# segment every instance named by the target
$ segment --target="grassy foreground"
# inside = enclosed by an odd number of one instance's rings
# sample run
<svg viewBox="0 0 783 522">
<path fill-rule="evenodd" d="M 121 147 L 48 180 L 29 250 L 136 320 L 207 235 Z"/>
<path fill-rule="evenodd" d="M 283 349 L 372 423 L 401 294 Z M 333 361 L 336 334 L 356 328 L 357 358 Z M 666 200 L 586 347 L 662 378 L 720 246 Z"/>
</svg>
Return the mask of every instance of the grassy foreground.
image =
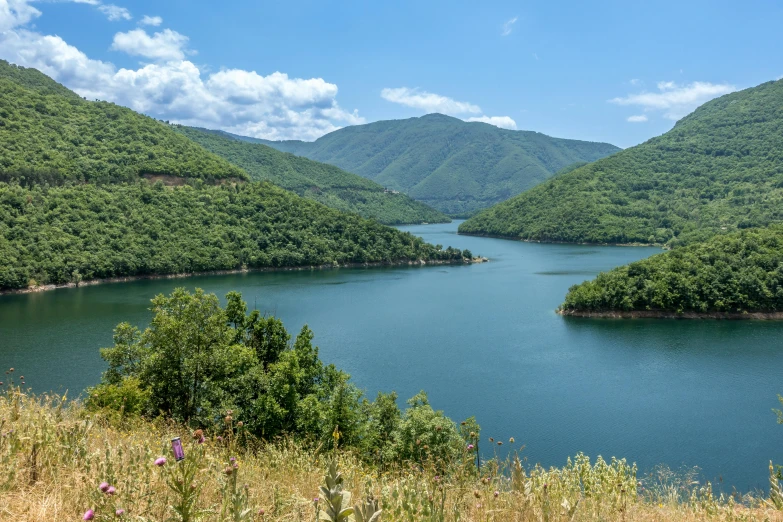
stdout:
<svg viewBox="0 0 783 522">
<path fill-rule="evenodd" d="M 579 454 L 562 468 L 527 467 L 515 457 L 504 463 L 486 462 L 478 474 L 469 457 L 460 464 L 429 463 L 388 470 L 372 469 L 349 453 L 332 454 L 285 439 L 272 443 L 243 443 L 241 420 L 228 417 L 223 434 L 195 434 L 196 440 L 183 428 L 167 421 L 119 420 L 88 413 L 82 405 L 57 396 L 32 396 L 6 383 L 0 398 L 0 520 L 40 522 L 90 519 L 87 510 L 94 510 L 93 520 L 315 521 L 326 516 L 327 497 L 319 489 L 331 462 L 336 458 L 344 479 L 343 508 L 364 501 L 370 495 L 379 501 L 382 521 L 465 521 L 694 520 L 783 520 L 773 500 L 747 496 L 740 498 L 713 495 L 709 484 L 702 485 L 660 474 L 637 482 L 636 469 L 622 460 L 592 462 Z M 187 458 L 177 464 L 172 457 L 169 440 L 181 435 Z"/>
</svg>

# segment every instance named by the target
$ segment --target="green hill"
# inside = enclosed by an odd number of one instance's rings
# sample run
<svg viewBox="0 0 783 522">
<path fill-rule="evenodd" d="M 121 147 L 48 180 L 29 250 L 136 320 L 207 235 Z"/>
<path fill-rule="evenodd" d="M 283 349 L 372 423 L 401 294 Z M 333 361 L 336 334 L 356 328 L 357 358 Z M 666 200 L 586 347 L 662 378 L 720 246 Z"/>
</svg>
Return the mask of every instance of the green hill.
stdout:
<svg viewBox="0 0 783 522">
<path fill-rule="evenodd" d="M 607 144 L 553 138 L 536 132 L 506 130 L 484 123 L 468 122 L 439 114 L 430 114 L 423 117 L 379 122 L 343 128 L 326 135 L 313 142 L 252 140 L 288 152 L 333 165 L 373 180 L 382 185 L 402 192 L 440 211 L 453 216 L 465 216 L 515 195 L 547 179 L 560 169 L 579 161 L 593 161 L 619 151 L 617 147 Z"/>
<path fill-rule="evenodd" d="M 462 252 L 455 249 L 440 250 L 417 237 L 351 214 L 339 212 L 264 182 L 214 186 L 195 181 L 195 186 L 170 187 L 141 180 L 131 184 L 93 184 L 85 183 L 28 187 L 0 182 L 0 290 L 23 288 L 37 284 L 55 284 L 87 279 L 251 268 L 359 263 L 392 263 L 423 259 L 462 262 Z"/>
<path fill-rule="evenodd" d="M 142 175 L 168 175 L 209 179 L 235 178 L 248 179 L 244 171 L 171 130 L 167 125 L 112 103 L 87 101 L 35 69 L 19 67 L 0 60 L 0 181 L 21 178 L 28 182 L 35 181 L 61 182 L 65 180 L 99 182 L 126 181 L 135 179 Z"/>
<path fill-rule="evenodd" d="M 776 81 L 727 95 L 709 102 L 678 122 L 672 130 L 661 136 L 555 178 L 475 216 L 460 226 L 460 233 L 493 235 L 532 240 L 601 243 L 626 243 L 677 244 L 706 238 L 716 233 L 766 225 L 783 219 L 783 81 Z"/>
<path fill-rule="evenodd" d="M 279 151 L 268 146 L 235 139 L 228 133 L 182 126 L 171 126 L 174 130 L 245 170 L 256 181 L 268 181 L 306 198 L 314 200 L 336 209 L 356 213 L 364 217 L 374 219 L 382 223 L 392 225 L 428 222 L 449 222 L 449 217 L 401 193 L 395 193 L 370 180 L 329 165 Z"/>
<path fill-rule="evenodd" d="M 600 274 L 595 280 L 585 282 L 570 289 L 562 307 L 563 313 L 577 315 L 587 312 L 617 311 L 621 312 L 648 311 L 714 313 L 783 312 L 783 225 L 774 225 L 766 229 L 755 229 L 714 236 L 706 241 L 686 246 Z"/>
</svg>

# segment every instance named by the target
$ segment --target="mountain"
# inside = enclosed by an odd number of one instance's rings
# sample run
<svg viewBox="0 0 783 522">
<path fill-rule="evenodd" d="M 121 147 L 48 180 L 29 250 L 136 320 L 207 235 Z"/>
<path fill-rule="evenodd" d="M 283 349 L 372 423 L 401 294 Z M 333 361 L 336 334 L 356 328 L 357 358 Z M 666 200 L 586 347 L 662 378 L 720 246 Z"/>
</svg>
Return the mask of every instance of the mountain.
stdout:
<svg viewBox="0 0 783 522">
<path fill-rule="evenodd" d="M 440 211 L 453 216 L 465 216 L 508 198 L 547 179 L 560 169 L 579 161 L 593 161 L 621 150 L 613 145 L 555 138 L 534 132 L 505 130 L 485 123 L 467 122 L 440 114 L 430 114 L 417 118 L 377 122 L 343 128 L 326 135 L 313 142 L 252 140 L 288 152 L 330 164 L 373 180 L 382 185 L 402 192 Z"/>
<path fill-rule="evenodd" d="M 165 124 L 110 103 L 87 101 L 33 69 L 24 69 L 2 62 L 0 66 L 0 291 L 102 278 L 187 273 L 206 271 L 322 265 L 336 266 L 354 263 L 400 263 L 415 261 L 463 262 L 463 252 L 454 248 L 441 249 L 413 236 L 350 213 L 337 211 L 266 182 L 252 182 L 243 170 L 207 150 Z"/>
<path fill-rule="evenodd" d="M 336 209 L 355 213 L 388 225 L 395 225 L 428 222 L 449 222 L 449 217 L 399 192 L 388 191 L 382 186 L 370 180 L 329 165 L 279 151 L 265 145 L 238 140 L 229 133 L 183 126 L 171 126 L 174 130 L 219 156 L 244 169 L 253 180 L 270 182 L 306 198 L 314 200 Z"/>
<path fill-rule="evenodd" d="M 0 60 L 0 181 L 22 176 L 29 181 L 35 179 L 104 182 L 136 179 L 141 175 L 167 175 L 208 179 L 249 179 L 244 171 L 171 130 L 167 125 L 112 103 L 87 101 L 35 69 L 19 67 Z"/>
<path fill-rule="evenodd" d="M 695 243 L 602 273 L 594 280 L 571 287 L 561 309 L 565 315 L 599 315 L 603 312 L 654 312 L 713 314 L 767 312 L 783 312 L 783 225 L 774 225 L 765 229 L 753 229 L 715 236 L 704 242 Z"/>
<path fill-rule="evenodd" d="M 460 233 L 500 236 L 530 240 L 599 243 L 641 243 L 674 245 L 707 238 L 716 233 L 726 233 L 739 229 L 761 226 L 783 220 L 783 81 L 775 81 L 723 96 L 707 103 L 676 123 L 673 129 L 659 137 L 559 176 L 478 214 L 461 225 Z"/>
</svg>

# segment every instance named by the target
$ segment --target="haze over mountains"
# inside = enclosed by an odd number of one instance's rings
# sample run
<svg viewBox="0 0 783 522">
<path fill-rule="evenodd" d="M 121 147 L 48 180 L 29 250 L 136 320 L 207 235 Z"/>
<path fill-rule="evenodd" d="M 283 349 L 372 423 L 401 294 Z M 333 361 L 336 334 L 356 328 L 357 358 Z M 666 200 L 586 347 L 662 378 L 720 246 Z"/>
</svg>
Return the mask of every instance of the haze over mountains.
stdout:
<svg viewBox="0 0 783 522">
<path fill-rule="evenodd" d="M 609 144 L 554 138 L 535 132 L 506 130 L 485 123 L 469 122 L 440 114 L 430 114 L 418 118 L 384 121 L 346 127 L 323 136 L 314 142 L 292 141 L 272 141 L 233 136 L 238 139 L 263 143 L 280 150 L 334 165 L 373 180 L 386 187 L 400 191 L 445 213 L 454 216 L 465 216 L 515 195 L 544 181 L 561 169 L 577 162 L 590 162 L 617 152 L 619 148 Z"/>
<path fill-rule="evenodd" d="M 713 234 L 766 225 L 783 220 L 783 79 L 726 95 L 706 103 L 678 122 L 672 130 L 659 137 L 559 176 L 478 214 L 461 225 L 460 232 L 531 240 L 600 243 L 628 243 L 673 244 L 708 238 Z"/>
</svg>

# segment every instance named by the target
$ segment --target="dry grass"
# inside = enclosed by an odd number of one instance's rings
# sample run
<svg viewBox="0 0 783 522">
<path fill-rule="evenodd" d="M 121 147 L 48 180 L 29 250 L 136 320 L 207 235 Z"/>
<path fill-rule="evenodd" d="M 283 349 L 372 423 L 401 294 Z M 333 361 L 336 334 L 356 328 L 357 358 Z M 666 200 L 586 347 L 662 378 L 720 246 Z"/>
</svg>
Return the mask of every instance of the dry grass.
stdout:
<svg viewBox="0 0 783 522">
<path fill-rule="evenodd" d="M 199 456 L 195 481 L 196 507 L 205 512 L 202 520 L 215 521 L 231 520 L 224 509 L 233 494 L 251 509 L 243 520 L 284 521 L 316 521 L 314 499 L 332 456 L 289 442 L 262 445 L 242 452 L 229 435 L 222 440 L 209 437 L 200 445 L 186 437 L 185 430 L 164 422 L 129 421 L 120 422 L 89 414 L 80 404 L 71 404 L 57 396 L 31 397 L 13 388 L 0 395 L 0 521 L 79 521 L 88 508 L 96 509 L 96 520 L 116 520 L 115 509 L 125 509 L 122 520 L 147 521 L 179 520 L 170 506 L 176 505 L 180 496 L 167 486 L 185 468 L 172 460 L 169 439 L 182 435 L 189 459 Z M 588 521 L 696 521 L 783 520 L 782 515 L 763 499 L 747 497 L 740 500 L 712 496 L 709 486 L 691 485 L 686 489 L 674 480 L 637 484 L 634 468 L 621 461 L 591 463 L 582 455 L 561 469 L 525 469 L 510 461 L 502 471 L 485 468 L 481 477 L 468 467 L 454 466 L 442 477 L 431 467 L 401 469 L 380 473 L 346 453 L 339 454 L 339 465 L 354 501 L 369 494 L 382 501 L 382 521 L 530 521 L 553 522 Z M 100 492 L 99 484 L 105 481 L 116 487 L 115 496 Z M 240 466 L 229 476 L 225 473 L 233 455 Z M 164 455 L 170 462 L 159 468 L 153 461 Z M 231 490 L 234 476 L 239 488 Z"/>
</svg>

